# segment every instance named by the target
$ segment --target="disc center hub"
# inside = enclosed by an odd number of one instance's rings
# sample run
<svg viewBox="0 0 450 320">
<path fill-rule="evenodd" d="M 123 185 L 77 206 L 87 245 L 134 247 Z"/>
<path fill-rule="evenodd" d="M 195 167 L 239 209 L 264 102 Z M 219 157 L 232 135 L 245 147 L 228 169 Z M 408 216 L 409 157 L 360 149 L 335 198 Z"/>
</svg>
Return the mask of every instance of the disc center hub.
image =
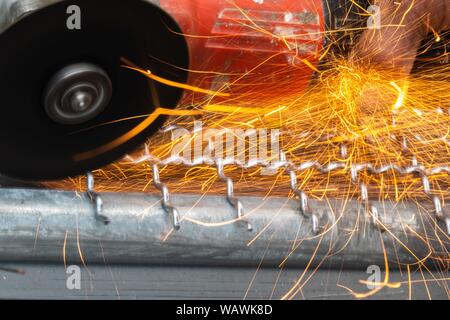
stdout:
<svg viewBox="0 0 450 320">
<path fill-rule="evenodd" d="M 76 112 L 82 112 L 88 109 L 92 106 L 93 98 L 90 94 L 84 91 L 77 91 L 76 93 L 72 95 L 70 102 L 70 105 L 72 109 Z"/>
<path fill-rule="evenodd" d="M 111 99 L 112 91 L 112 87 L 111 82 L 106 72 L 102 69 L 95 65 L 87 63 L 79 63 L 65 67 L 55 74 L 49 82 L 45 90 L 44 103 L 45 109 L 49 117 L 56 122 L 61 124 L 70 125 L 80 124 L 91 120 L 101 113 L 106 107 Z"/>
</svg>

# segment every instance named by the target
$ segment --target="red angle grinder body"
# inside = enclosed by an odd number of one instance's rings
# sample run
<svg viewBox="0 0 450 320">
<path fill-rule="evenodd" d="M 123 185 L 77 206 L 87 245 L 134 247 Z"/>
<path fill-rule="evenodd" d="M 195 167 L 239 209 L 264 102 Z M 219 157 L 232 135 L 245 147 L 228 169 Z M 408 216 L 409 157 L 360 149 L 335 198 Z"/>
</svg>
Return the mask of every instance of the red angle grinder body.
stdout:
<svg viewBox="0 0 450 320">
<path fill-rule="evenodd" d="M 299 1 L 287 0 L 270 1 L 266 0 L 216 0 L 212 1 L 198 0 L 160 0 L 160 6 L 173 17 L 180 27 L 189 47 L 191 72 L 189 78 L 190 83 L 197 86 L 214 90 L 226 88 L 233 95 L 230 99 L 238 97 L 241 103 L 253 100 L 245 97 L 259 93 L 266 97 L 279 95 L 288 82 L 294 83 L 299 92 L 307 87 L 317 64 L 324 44 L 325 34 L 324 2 L 320 0 Z M 187 94 L 191 100 L 191 95 Z"/>
</svg>

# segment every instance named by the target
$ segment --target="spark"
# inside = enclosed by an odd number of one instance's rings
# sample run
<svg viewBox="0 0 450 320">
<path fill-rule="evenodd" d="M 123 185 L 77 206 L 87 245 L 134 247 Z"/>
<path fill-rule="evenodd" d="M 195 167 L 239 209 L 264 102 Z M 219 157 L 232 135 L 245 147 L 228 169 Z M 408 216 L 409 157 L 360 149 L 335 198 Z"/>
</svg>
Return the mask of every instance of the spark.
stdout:
<svg viewBox="0 0 450 320">
<path fill-rule="evenodd" d="M 158 82 L 169 86 L 201 93 L 222 97 L 228 97 L 231 95 L 227 93 L 218 92 L 200 88 L 182 83 L 180 83 L 163 78 L 158 76 L 154 74 L 149 70 L 145 70 L 125 65 L 122 67 L 132 70 L 136 71 L 144 75 L 153 80 Z"/>
</svg>

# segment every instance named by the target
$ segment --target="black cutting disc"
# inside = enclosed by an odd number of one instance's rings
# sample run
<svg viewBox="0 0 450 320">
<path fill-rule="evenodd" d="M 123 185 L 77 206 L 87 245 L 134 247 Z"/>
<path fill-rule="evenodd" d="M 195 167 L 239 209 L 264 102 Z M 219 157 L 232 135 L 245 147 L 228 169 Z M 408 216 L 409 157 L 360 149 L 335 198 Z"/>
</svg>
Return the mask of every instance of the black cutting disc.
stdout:
<svg viewBox="0 0 450 320">
<path fill-rule="evenodd" d="M 138 135 L 113 149 L 82 160 L 77 159 L 77 155 L 96 150 L 128 132 L 141 123 L 143 118 L 118 122 L 107 125 L 102 124 L 149 114 L 158 106 L 174 108 L 182 94 L 182 90 L 157 83 L 151 83 L 148 78 L 134 71 L 122 67 L 121 57 L 125 58 L 141 68 L 150 70 L 158 76 L 178 82 L 185 82 L 188 74 L 180 68 L 188 68 L 188 50 L 184 37 L 175 34 L 181 32 L 176 23 L 157 6 L 141 0 L 78 0 L 62 2 L 46 7 L 24 17 L 0 35 L 0 97 L 1 101 L 0 118 L 0 174 L 24 180 L 46 180 L 63 178 L 84 173 L 111 163 L 141 144 L 158 129 L 163 119 L 159 119 Z M 112 84 L 112 95 L 110 101 L 102 113 L 86 123 L 73 125 L 61 124 L 49 118 L 44 106 L 44 94 L 47 84 L 59 70 L 76 63 L 89 63 L 97 66 L 106 72 Z M 77 5 L 81 10 L 81 30 L 68 30 L 67 25 L 69 5 Z M 151 89 L 152 85 L 156 89 L 157 98 Z"/>
</svg>

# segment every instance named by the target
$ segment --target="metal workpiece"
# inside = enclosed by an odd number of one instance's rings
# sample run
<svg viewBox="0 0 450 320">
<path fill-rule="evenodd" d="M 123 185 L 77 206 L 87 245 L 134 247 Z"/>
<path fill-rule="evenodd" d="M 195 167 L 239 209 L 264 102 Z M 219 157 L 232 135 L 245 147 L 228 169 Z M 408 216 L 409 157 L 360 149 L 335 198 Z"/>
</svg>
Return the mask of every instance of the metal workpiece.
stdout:
<svg viewBox="0 0 450 320">
<path fill-rule="evenodd" d="M 227 202 L 226 198 L 219 196 L 183 195 L 173 196 L 171 200 L 180 214 L 181 229 L 175 232 L 172 221 L 161 204 L 160 195 L 140 194 L 101 194 L 103 202 L 102 214 L 112 221 L 107 226 L 96 219 L 95 208 L 86 193 L 45 190 L 6 189 L 0 192 L 0 261 L 27 262 L 40 262 L 100 264 L 143 264 L 176 265 L 266 266 L 277 267 L 282 265 L 302 267 L 324 264 L 345 268 L 366 268 L 371 265 L 385 266 L 385 253 L 390 267 L 414 263 L 426 258 L 432 265 L 437 261 L 448 260 L 448 241 L 431 241 L 440 231 L 433 217 L 429 217 L 427 211 L 412 203 L 391 204 L 386 202 L 378 204 L 387 232 L 381 232 L 370 226 L 363 206 L 357 201 L 342 202 L 309 200 L 310 210 L 318 215 L 322 232 L 316 236 L 312 231 L 311 220 L 299 214 L 298 201 L 279 198 L 240 197 L 247 211 L 245 218 L 253 227 L 251 233 L 237 223 L 235 210 Z M 422 240 L 425 233 L 428 241 Z"/>
</svg>

